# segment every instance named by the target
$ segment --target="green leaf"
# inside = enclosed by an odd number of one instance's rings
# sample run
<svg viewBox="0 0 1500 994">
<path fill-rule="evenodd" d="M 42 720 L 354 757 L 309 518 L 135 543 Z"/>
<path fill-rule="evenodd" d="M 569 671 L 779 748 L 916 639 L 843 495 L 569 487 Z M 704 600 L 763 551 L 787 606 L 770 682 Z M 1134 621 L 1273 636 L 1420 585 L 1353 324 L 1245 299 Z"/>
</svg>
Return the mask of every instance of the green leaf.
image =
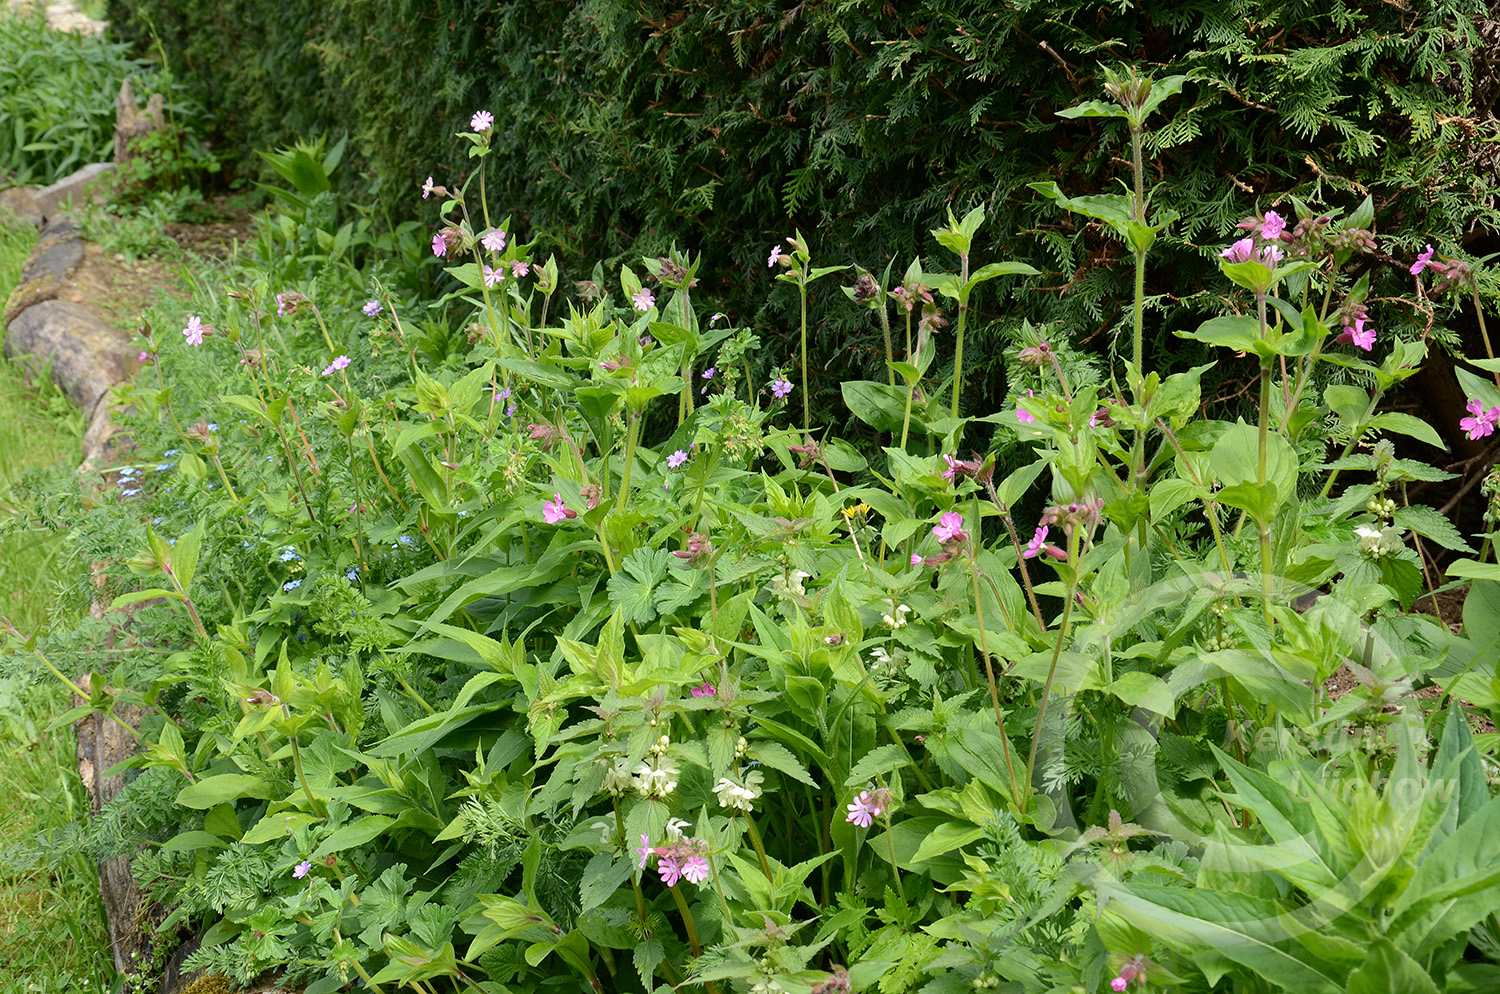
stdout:
<svg viewBox="0 0 1500 994">
<path fill-rule="evenodd" d="M 860 380 L 856 381 L 844 381 L 841 385 L 841 392 L 845 403 L 851 413 L 878 431 L 899 431 L 904 419 L 906 396 L 905 391 L 885 383 Z"/>
<path fill-rule="evenodd" d="M 810 786 L 816 787 L 817 783 L 800 761 L 785 747 L 776 742 L 760 739 L 751 743 L 748 751 L 750 756 L 765 765 Z"/>
<path fill-rule="evenodd" d="M 249 798 L 268 800 L 278 796 L 274 786 L 260 777 L 246 774 L 223 774 L 204 778 L 183 788 L 177 795 L 176 802 L 181 806 L 197 810 L 209 809 L 218 804 Z"/>
<path fill-rule="evenodd" d="M 375 839 L 396 822 L 395 818 L 382 815 L 367 815 L 334 831 L 314 852 L 311 858 L 316 859 L 365 844 Z"/>
<path fill-rule="evenodd" d="M 888 776 L 893 771 L 909 763 L 911 758 L 903 747 L 895 745 L 885 745 L 876 748 L 865 754 L 852 768 L 845 782 L 845 786 L 862 786 L 878 777 Z"/>
<path fill-rule="evenodd" d="M 1428 505 L 1410 505 L 1396 510 L 1394 517 L 1394 524 L 1407 528 L 1428 539 L 1448 549 L 1472 553 L 1473 549 L 1450 520 Z"/>
<path fill-rule="evenodd" d="M 206 526 L 200 521 L 192 529 L 180 536 L 171 551 L 171 566 L 183 591 L 187 591 L 195 573 Z"/>
<path fill-rule="evenodd" d="M 607 587 L 610 602 L 622 611 L 626 624 L 645 624 L 657 617 L 652 593 L 666 576 L 673 555 L 665 549 L 652 549 L 643 547 L 635 550 L 621 562 L 620 570 L 609 577 Z"/>
<path fill-rule="evenodd" d="M 923 839 L 911 859 L 911 863 L 920 863 L 956 849 L 985 837 L 986 833 L 983 828 L 955 821 L 946 821 Z"/>
<path fill-rule="evenodd" d="M 1257 319 L 1251 316 L 1220 316 L 1204 322 L 1193 332 L 1176 332 L 1180 337 L 1194 339 L 1208 344 L 1229 348 L 1237 352 L 1253 352 L 1259 335 L 1259 325 Z"/>
<path fill-rule="evenodd" d="M 1429 974 L 1413 959 L 1394 945 L 1389 939 L 1383 937 L 1378 939 L 1369 947 L 1365 963 L 1350 974 L 1345 994 L 1439 994 L 1439 990 Z"/>
<path fill-rule="evenodd" d="M 1447 445 L 1434 429 L 1427 423 L 1411 415 L 1399 412 L 1388 412 L 1377 415 L 1365 424 L 1370 427 L 1398 433 L 1413 437 L 1443 451 L 1447 451 Z"/>
</svg>

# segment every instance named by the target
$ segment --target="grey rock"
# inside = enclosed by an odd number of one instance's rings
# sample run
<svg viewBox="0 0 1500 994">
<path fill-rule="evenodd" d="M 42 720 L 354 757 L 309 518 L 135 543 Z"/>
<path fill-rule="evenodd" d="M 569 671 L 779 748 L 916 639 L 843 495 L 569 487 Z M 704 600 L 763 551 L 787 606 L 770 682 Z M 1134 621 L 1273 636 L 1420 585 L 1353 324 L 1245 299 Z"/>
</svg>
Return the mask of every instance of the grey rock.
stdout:
<svg viewBox="0 0 1500 994">
<path fill-rule="evenodd" d="M 24 310 L 9 324 L 5 340 L 5 354 L 10 358 L 28 357 L 36 371 L 50 360 L 53 379 L 89 417 L 110 388 L 129 374 L 131 358 L 129 335 L 106 323 L 85 305 L 53 299 L 40 302 Z"/>
<path fill-rule="evenodd" d="M 103 199 L 95 192 L 91 193 L 90 188 L 107 172 L 114 168 L 114 163 L 93 163 L 78 170 L 74 173 L 39 191 L 34 196 L 35 212 L 46 218 L 50 218 L 61 210 L 64 205 L 71 201 L 81 203 L 86 196 L 94 196 L 96 202 L 102 203 Z"/>
<path fill-rule="evenodd" d="M 0 190 L 0 215 L 9 214 L 21 223 L 36 227 L 40 226 L 42 219 L 40 211 L 36 207 L 35 198 L 38 188 L 22 186 Z"/>
<path fill-rule="evenodd" d="M 50 277 L 60 280 L 65 277 L 84 259 L 84 243 L 79 237 L 69 237 L 58 240 L 39 254 L 34 253 L 23 269 L 22 282 L 28 282 L 39 278 Z"/>
</svg>

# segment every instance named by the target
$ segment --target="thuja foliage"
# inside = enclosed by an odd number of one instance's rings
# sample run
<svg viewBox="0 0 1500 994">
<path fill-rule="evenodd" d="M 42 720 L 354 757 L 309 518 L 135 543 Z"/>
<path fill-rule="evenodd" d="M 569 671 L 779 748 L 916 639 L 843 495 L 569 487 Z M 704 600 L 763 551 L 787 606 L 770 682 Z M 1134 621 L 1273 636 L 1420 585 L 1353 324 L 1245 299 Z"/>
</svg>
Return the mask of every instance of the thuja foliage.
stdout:
<svg viewBox="0 0 1500 994">
<path fill-rule="evenodd" d="M 1500 737 L 1469 722 L 1500 717 L 1497 480 L 1469 471 L 1490 501 L 1486 530 L 1468 535 L 1416 498 L 1415 485 L 1451 476 L 1413 457 L 1416 444 L 1442 445 L 1431 425 L 1380 404 L 1429 359 L 1431 300 L 1475 294 L 1484 263 L 1435 244 L 1410 253 L 1379 236 L 1374 197 L 1246 215 L 1215 234 L 1218 304 L 1181 332 L 1255 387 L 1244 419 L 1205 416 L 1201 367 L 1171 373 L 1151 361 L 1146 289 L 1173 204 L 1149 195 L 1148 134 L 1182 102 L 1186 80 L 1124 72 L 1062 115 L 1125 126 L 1132 148 L 1128 192 L 1095 194 L 1038 182 L 1034 196 L 1079 224 L 1097 221 L 1128 247 L 1139 288 L 1120 301 L 1131 343 L 1111 367 L 1038 330 L 1005 360 L 1015 387 L 999 406 L 976 403 L 962 348 L 977 294 L 1028 276 L 1030 264 L 985 255 L 986 211 L 943 212 L 897 278 L 857 277 L 796 229 L 756 251 L 757 292 L 794 300 L 797 349 L 776 350 L 718 308 L 718 278 L 698 254 L 680 250 L 572 271 L 509 214 L 480 171 L 424 181 L 418 218 L 384 236 L 336 215 L 325 196 L 341 155 L 314 142 L 268 155 L 286 182 L 247 259 L 201 275 L 190 305 L 165 304 L 141 327 L 141 375 L 118 389 L 133 461 L 37 494 L 21 518 L 70 527 L 80 584 L 110 609 L 40 637 L 8 630 L 3 667 L 14 677 L 51 672 L 83 701 L 66 718 L 140 707 L 138 774 L 88 832 L 57 833 L 33 852 L 130 853 L 141 888 L 163 907 L 155 948 L 200 940 L 183 962 L 244 983 L 274 977 L 322 994 L 349 989 L 784 994 L 1121 991 L 1471 994 L 1500 984 Z M 883 376 L 842 383 L 843 410 L 824 405 L 801 374 L 820 359 L 802 303 L 841 280 L 878 326 Z M 1500 428 L 1500 362 L 1491 352 L 1457 371 L 1470 413 L 1457 427 L 1477 441 Z M 475 160 L 498 156 L 498 115 L 483 108 L 456 137 Z M 970 452 L 979 431 L 1002 434 L 1021 456 L 1011 473 Z M 1398 257 L 1410 290 L 1376 299 L 1367 277 Z M 827 426 L 855 418 L 887 444 L 866 455 Z M 423 252 L 457 289 L 441 296 L 415 278 Z M 1465 585 L 1459 614 L 1432 594 Z M 748 361 L 758 348 L 776 353 L 765 376 Z"/>
<path fill-rule="evenodd" d="M 316 132 L 350 135 L 349 183 L 402 217 L 425 174 L 460 176 L 476 165 L 445 142 L 478 104 L 496 111 L 500 154 L 482 160 L 493 189 L 564 263 L 664 253 L 672 243 L 692 245 L 724 280 L 724 309 L 784 341 L 793 317 L 786 298 L 762 299 L 749 279 L 768 242 L 789 226 L 822 233 L 847 262 L 878 270 L 885 259 L 931 253 L 925 234 L 933 218 L 983 205 L 989 219 L 977 247 L 988 258 L 1028 258 L 1039 275 L 976 297 L 976 399 L 994 403 L 1005 389 L 996 346 L 1011 341 L 1022 322 L 1063 322 L 1064 333 L 1097 354 L 1127 342 L 1132 254 L 1099 225 L 1062 216 L 1032 195 L 1028 183 L 1054 180 L 1076 195 L 1110 191 L 1129 176 L 1129 131 L 1120 120 L 1062 120 L 1055 112 L 1099 91 L 1102 68 L 1126 60 L 1187 77 L 1178 111 L 1147 138 L 1158 168 L 1147 179 L 1182 216 L 1164 231 L 1146 297 L 1166 318 L 1154 323 L 1146 347 L 1161 362 L 1180 349 L 1169 332 L 1192 321 L 1213 278 L 1209 242 L 1252 209 L 1287 208 L 1292 194 L 1320 212 L 1372 195 L 1388 245 L 1415 250 L 1427 231 L 1466 232 L 1495 219 L 1488 173 L 1465 167 L 1471 148 L 1489 132 L 1468 101 L 1476 22 L 1488 9 L 1476 0 L 1422 3 L 1218 0 L 1149 5 L 1071 0 L 769 3 L 645 4 L 615 0 L 546 4 L 461 0 L 405 0 L 376 7 L 352 1 L 113 0 L 111 18 L 136 38 L 159 38 L 234 143 L 263 148 Z M 840 379 L 883 375 L 880 351 L 865 319 L 824 291 L 809 301 L 822 364 L 811 372 L 814 390 L 833 402 Z M 1371 275 L 1376 296 L 1394 293 L 1395 269 L 1380 267 Z"/>
</svg>

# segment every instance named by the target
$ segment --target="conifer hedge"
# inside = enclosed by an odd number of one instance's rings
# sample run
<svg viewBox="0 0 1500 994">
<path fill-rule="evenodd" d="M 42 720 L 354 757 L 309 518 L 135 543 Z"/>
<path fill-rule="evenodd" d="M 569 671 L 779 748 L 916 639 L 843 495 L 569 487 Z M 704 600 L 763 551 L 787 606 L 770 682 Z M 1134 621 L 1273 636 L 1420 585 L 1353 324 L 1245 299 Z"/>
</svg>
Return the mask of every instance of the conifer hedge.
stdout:
<svg viewBox="0 0 1500 994">
<path fill-rule="evenodd" d="M 1024 319 L 1057 321 L 1088 348 L 1107 348 L 1123 321 L 1109 300 L 1129 299 L 1130 257 L 1105 230 L 1079 227 L 1026 186 L 1050 178 L 1072 194 L 1111 190 L 1128 172 L 1128 137 L 1115 121 L 1058 119 L 1054 111 L 1101 95 L 1101 66 L 1132 62 L 1157 75 L 1192 73 L 1192 82 L 1168 104 L 1148 151 L 1160 180 L 1156 204 L 1182 212 L 1150 277 L 1162 314 L 1152 331 L 1157 351 L 1169 351 L 1177 311 L 1214 305 L 1197 297 L 1217 247 L 1239 218 L 1297 195 L 1315 208 L 1351 208 L 1368 192 L 1375 200 L 1384 250 L 1401 258 L 1438 235 L 1495 226 L 1494 175 L 1470 167 L 1477 140 L 1490 132 L 1488 107 L 1473 108 L 1471 56 L 1487 6 L 1477 0 L 1197 0 L 1135 3 L 1088 0 L 713 0 L 588 0 L 548 3 L 463 0 L 110 0 L 112 22 L 144 46 L 158 36 L 174 71 L 218 117 L 222 141 L 247 149 L 272 147 L 315 133 L 350 133 L 359 199 L 376 199 L 395 218 L 412 217 L 421 179 L 460 177 L 473 163 L 456 158 L 451 138 L 480 107 L 494 111 L 502 152 L 488 159 L 490 194 L 513 212 L 521 231 L 541 234 L 577 279 L 584 260 L 655 254 L 673 242 L 706 255 L 705 274 L 737 321 L 758 321 L 775 357 L 789 357 L 774 336 L 793 324 L 773 310 L 745 313 L 767 288 L 766 250 L 798 226 L 810 236 L 819 261 L 881 268 L 893 254 L 898 274 L 916 252 L 935 269 L 954 265 L 926 232 L 980 202 L 990 215 L 975 260 L 1027 260 L 1045 275 L 983 294 L 991 346 Z M 854 373 L 882 377 L 871 321 L 826 284 L 819 295 L 823 390 Z M 1393 258 L 1376 279 L 1402 277 Z"/>
</svg>

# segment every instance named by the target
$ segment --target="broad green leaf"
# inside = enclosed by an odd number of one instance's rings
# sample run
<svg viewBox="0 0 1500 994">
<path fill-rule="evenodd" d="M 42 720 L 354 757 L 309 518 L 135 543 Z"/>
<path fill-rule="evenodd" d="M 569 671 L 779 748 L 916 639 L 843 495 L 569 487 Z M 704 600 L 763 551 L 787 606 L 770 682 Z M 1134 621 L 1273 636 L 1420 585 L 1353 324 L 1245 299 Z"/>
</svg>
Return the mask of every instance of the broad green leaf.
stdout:
<svg viewBox="0 0 1500 994">
<path fill-rule="evenodd" d="M 395 823 L 396 819 L 381 815 L 367 815 L 334 831 L 314 852 L 311 858 L 316 859 L 338 852 L 364 845 L 378 837 L 388 828 Z"/>
<path fill-rule="evenodd" d="M 267 800 L 276 796 L 276 790 L 273 785 L 259 777 L 246 774 L 223 774 L 204 778 L 183 788 L 178 794 L 176 800 L 179 805 L 196 810 L 203 810 L 211 808 L 218 804 L 249 798 Z"/>
<path fill-rule="evenodd" d="M 985 837 L 986 833 L 983 828 L 954 821 L 945 821 L 923 839 L 911 859 L 912 863 L 920 863 L 956 849 Z"/>
</svg>

